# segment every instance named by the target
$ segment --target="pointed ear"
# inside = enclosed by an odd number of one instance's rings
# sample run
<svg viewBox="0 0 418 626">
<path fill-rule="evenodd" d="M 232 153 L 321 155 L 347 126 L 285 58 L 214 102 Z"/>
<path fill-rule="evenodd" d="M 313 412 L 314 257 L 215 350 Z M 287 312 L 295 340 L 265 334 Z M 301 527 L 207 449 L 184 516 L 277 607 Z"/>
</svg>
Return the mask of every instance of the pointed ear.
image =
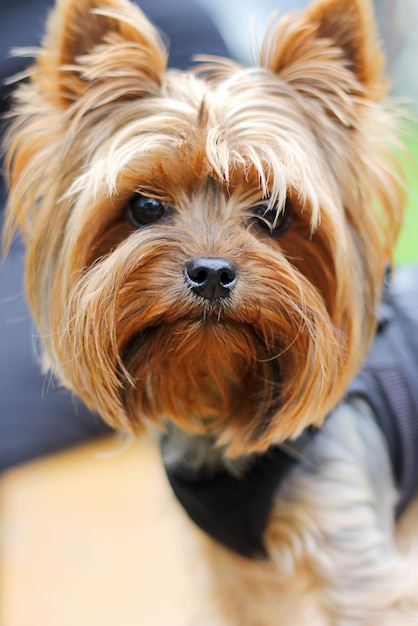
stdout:
<svg viewBox="0 0 418 626">
<path fill-rule="evenodd" d="M 368 90 L 372 89 L 380 82 L 383 63 L 383 57 L 379 45 L 371 0 L 319 0 L 311 6 L 306 13 L 307 20 L 316 25 L 318 36 L 329 40 L 342 49 L 345 59 L 359 80 Z"/>
<path fill-rule="evenodd" d="M 137 95 L 139 89 L 143 93 L 155 92 L 159 85 L 161 77 L 166 67 L 167 55 L 165 47 L 157 30 L 147 19 L 137 6 L 126 0 L 57 0 L 54 8 L 50 13 L 41 53 L 37 62 L 37 69 L 32 79 L 37 82 L 42 82 L 43 86 L 58 105 L 65 107 L 80 96 L 93 84 L 111 82 L 111 88 L 121 96 L 121 90 L 118 91 L 118 82 L 124 81 L 125 98 L 132 97 L 130 85 Z"/>
<path fill-rule="evenodd" d="M 275 33 L 269 40 L 270 50 L 267 55 L 266 63 L 270 69 L 281 75 L 293 74 L 298 65 L 306 61 L 310 63 L 305 70 L 314 73 L 317 68 L 319 72 L 333 71 L 329 64 L 332 56 L 350 70 L 369 98 L 378 100 L 386 90 L 387 82 L 382 75 L 383 57 L 379 46 L 371 0 L 316 0 L 300 15 L 279 23 Z M 321 54 L 323 65 L 321 69 Z"/>
</svg>

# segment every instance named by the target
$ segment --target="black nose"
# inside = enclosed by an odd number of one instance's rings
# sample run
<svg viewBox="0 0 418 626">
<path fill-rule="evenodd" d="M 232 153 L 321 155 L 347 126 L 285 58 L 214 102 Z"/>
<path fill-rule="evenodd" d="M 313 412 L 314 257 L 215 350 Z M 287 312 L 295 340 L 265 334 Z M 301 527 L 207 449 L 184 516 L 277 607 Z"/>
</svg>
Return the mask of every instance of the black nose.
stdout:
<svg viewBox="0 0 418 626">
<path fill-rule="evenodd" d="M 206 299 L 211 300 L 222 298 L 228 295 L 232 287 L 236 284 L 237 278 L 237 269 L 235 263 L 224 257 L 207 257 L 199 256 L 190 260 L 185 264 L 184 273 L 187 282 L 196 294 Z"/>
</svg>

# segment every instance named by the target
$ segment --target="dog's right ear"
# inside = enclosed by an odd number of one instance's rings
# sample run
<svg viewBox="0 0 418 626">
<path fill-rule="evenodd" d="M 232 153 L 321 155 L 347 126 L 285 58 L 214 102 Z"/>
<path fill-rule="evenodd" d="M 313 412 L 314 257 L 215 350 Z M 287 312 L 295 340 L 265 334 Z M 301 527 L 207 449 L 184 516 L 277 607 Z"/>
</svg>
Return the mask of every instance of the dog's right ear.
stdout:
<svg viewBox="0 0 418 626">
<path fill-rule="evenodd" d="M 137 6 L 126 0 L 56 0 L 56 4 L 49 16 L 46 33 L 31 82 L 39 83 L 48 102 L 60 107 L 65 108 L 87 92 L 91 86 L 99 86 L 112 101 L 156 93 L 159 87 L 161 78 L 166 66 L 167 51 L 157 30 L 147 19 Z"/>
<path fill-rule="evenodd" d="M 303 12 L 290 14 L 280 21 L 274 30 L 268 31 L 262 51 L 261 64 L 292 84 L 305 94 L 311 95 L 314 91 L 328 99 L 331 93 L 341 93 L 351 109 L 354 103 L 347 98 L 351 91 L 378 102 L 387 90 L 388 84 L 383 72 L 384 60 L 380 48 L 371 0 L 313 0 Z M 357 83 L 348 86 L 346 78 L 351 75 Z"/>
</svg>

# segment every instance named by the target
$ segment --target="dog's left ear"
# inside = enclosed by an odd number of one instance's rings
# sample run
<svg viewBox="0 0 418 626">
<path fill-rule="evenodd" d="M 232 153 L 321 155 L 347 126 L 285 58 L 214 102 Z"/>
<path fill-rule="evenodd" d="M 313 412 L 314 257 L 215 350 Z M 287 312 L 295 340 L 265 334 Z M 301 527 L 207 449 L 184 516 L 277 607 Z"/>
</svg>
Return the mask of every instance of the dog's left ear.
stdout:
<svg viewBox="0 0 418 626">
<path fill-rule="evenodd" d="M 166 66 L 167 52 L 159 33 L 137 6 L 127 0 L 57 0 L 49 16 L 46 32 L 32 81 L 39 84 L 48 102 L 62 109 L 87 94 L 92 87 L 102 86 L 104 90 L 103 99 L 110 98 L 114 101 L 120 98 L 125 99 L 157 91 Z"/>
<path fill-rule="evenodd" d="M 290 82 L 298 84 L 299 76 L 306 84 L 311 76 L 312 86 L 315 90 L 315 82 L 321 77 L 338 83 L 338 77 L 335 61 L 342 63 L 355 77 L 369 99 L 378 100 L 387 89 L 387 82 L 382 74 L 383 58 L 379 45 L 371 0 L 316 0 L 300 15 L 294 14 L 280 22 L 275 31 L 268 36 L 262 51 L 262 64 Z M 309 93 L 309 83 L 304 91 Z"/>
</svg>

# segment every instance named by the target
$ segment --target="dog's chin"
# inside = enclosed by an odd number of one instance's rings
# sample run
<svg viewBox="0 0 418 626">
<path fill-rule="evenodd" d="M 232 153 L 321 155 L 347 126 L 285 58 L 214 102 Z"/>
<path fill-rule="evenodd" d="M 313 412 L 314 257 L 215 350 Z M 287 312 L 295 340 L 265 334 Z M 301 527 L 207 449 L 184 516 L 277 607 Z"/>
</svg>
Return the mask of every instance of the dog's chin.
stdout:
<svg viewBox="0 0 418 626">
<path fill-rule="evenodd" d="M 203 321 L 182 320 L 172 324 L 148 328 L 132 336 L 125 346 L 122 357 L 123 366 L 136 384 L 125 388 L 123 402 L 131 422 L 144 417 L 161 426 L 167 418 L 187 432 L 222 437 L 227 433 L 236 440 L 238 432 L 246 434 L 247 443 L 259 439 L 268 428 L 279 407 L 281 396 L 281 383 L 280 348 L 268 348 L 252 327 L 234 322 L 221 321 L 215 304 L 211 313 L 207 313 Z"/>
<path fill-rule="evenodd" d="M 146 328 L 134 334 L 125 342 L 121 362 L 133 383 L 122 388 L 122 403 L 133 429 L 138 423 L 140 430 L 146 422 L 163 429 L 167 419 L 189 434 L 208 435 L 224 447 L 227 456 L 236 457 L 251 452 L 261 452 L 271 445 L 296 435 L 305 427 L 313 423 L 318 426 L 329 408 L 329 396 L 323 390 L 323 365 L 330 352 L 321 355 L 316 337 L 295 328 L 289 335 L 289 326 L 283 327 L 281 332 L 273 336 L 263 324 L 247 324 L 225 313 L 219 316 L 219 307 L 214 304 L 211 311 L 197 319 L 183 319 Z M 330 337 L 327 346 L 336 340 L 329 327 Z"/>
</svg>

